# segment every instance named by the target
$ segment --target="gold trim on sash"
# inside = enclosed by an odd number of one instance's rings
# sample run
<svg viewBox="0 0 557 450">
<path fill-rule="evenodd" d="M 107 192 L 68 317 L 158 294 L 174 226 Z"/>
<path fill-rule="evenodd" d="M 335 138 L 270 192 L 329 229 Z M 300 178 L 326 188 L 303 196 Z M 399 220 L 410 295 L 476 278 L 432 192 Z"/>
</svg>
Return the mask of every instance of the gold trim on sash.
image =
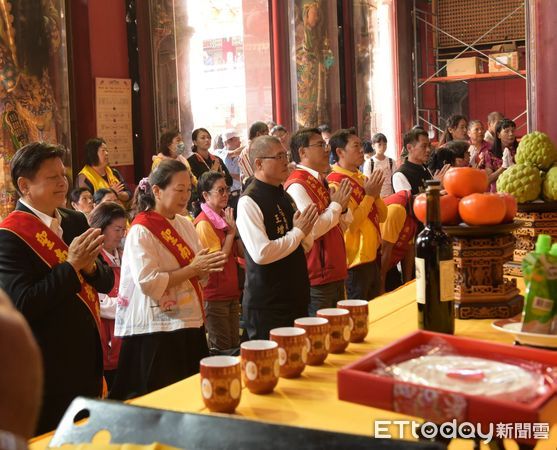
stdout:
<svg viewBox="0 0 557 450">
<path fill-rule="evenodd" d="M 297 182 L 303 185 L 306 190 L 317 207 L 320 214 L 327 208 L 330 202 L 330 195 L 323 183 L 308 172 L 300 169 L 295 169 L 290 175 L 286 183 L 286 188 L 292 184 Z"/>
<path fill-rule="evenodd" d="M 60 238 L 37 217 L 30 213 L 22 211 L 13 211 L 0 225 L 0 229 L 4 229 L 12 233 L 17 236 L 31 248 L 50 269 L 66 261 L 68 254 L 68 247 L 62 239 Z M 85 280 L 80 272 L 76 272 L 81 285 L 81 290 L 77 295 L 86 306 L 92 315 L 98 328 L 99 336 L 101 332 L 100 305 L 96 290 L 89 284 Z"/>
<path fill-rule="evenodd" d="M 166 218 L 154 211 L 146 211 L 138 214 L 131 225 L 139 224 L 143 226 L 153 233 L 160 241 L 172 254 L 177 260 L 181 267 L 185 267 L 191 263 L 195 256 L 194 252 L 186 242 L 169 222 Z M 196 292 L 198 299 L 204 322 L 205 322 L 205 312 L 203 306 L 203 295 L 199 279 L 197 276 L 189 279 Z"/>
<path fill-rule="evenodd" d="M 365 189 L 352 177 L 342 173 L 337 172 L 333 172 L 328 175 L 328 179 L 333 182 L 339 183 L 345 178 L 349 180 L 352 188 L 351 196 L 357 204 L 360 204 L 363 200 L 365 196 Z M 377 231 L 379 236 L 381 236 L 377 207 L 373 204 L 368 216 L 371 221 L 375 227 Z"/>
</svg>

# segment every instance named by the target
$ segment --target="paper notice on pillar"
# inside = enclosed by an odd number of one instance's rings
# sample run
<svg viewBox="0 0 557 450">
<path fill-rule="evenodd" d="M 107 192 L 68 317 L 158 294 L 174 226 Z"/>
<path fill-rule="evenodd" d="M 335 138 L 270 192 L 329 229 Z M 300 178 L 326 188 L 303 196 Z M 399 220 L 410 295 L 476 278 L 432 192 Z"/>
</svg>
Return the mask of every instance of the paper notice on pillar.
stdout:
<svg viewBox="0 0 557 450">
<path fill-rule="evenodd" d="M 96 78 L 96 112 L 97 136 L 103 138 L 106 142 L 108 147 L 110 166 L 133 165 L 132 115 L 131 84 L 131 79 L 101 78 Z"/>
</svg>

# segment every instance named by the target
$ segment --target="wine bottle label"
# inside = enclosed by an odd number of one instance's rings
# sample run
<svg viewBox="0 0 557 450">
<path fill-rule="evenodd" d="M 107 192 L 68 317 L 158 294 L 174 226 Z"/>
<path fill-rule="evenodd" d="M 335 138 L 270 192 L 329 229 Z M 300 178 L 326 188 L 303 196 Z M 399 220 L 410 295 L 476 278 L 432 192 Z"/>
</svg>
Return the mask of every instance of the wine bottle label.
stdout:
<svg viewBox="0 0 557 450">
<path fill-rule="evenodd" d="M 415 260 L 416 285 L 417 302 L 422 304 L 426 304 L 426 282 L 425 263 L 425 259 L 416 257 Z"/>
<path fill-rule="evenodd" d="M 450 260 L 444 260 L 440 261 L 439 265 L 440 277 L 440 300 L 441 302 L 454 300 L 454 283 L 455 275 L 454 262 L 451 258 Z"/>
</svg>

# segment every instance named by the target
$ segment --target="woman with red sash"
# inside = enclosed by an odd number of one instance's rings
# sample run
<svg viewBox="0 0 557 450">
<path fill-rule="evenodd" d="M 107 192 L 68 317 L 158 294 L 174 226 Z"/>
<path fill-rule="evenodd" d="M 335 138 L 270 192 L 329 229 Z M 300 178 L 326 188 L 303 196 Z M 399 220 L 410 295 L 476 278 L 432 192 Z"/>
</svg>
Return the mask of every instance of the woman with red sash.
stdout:
<svg viewBox="0 0 557 450">
<path fill-rule="evenodd" d="M 116 372 L 121 344 L 121 339 L 114 335 L 114 327 L 120 276 L 122 253 L 121 244 L 126 232 L 127 215 L 124 209 L 120 204 L 113 202 L 103 202 L 97 206 L 89 216 L 88 220 L 91 227 L 100 229 L 104 239 L 100 255 L 112 270 L 114 274 L 114 288 L 107 294 L 99 294 L 101 322 L 102 328 L 101 340 L 103 349 L 103 356 L 104 376 L 110 390 Z"/>
<path fill-rule="evenodd" d="M 230 189 L 226 184 L 223 174 L 214 171 L 204 172 L 198 181 L 198 192 L 201 202 L 201 212 L 197 217 L 194 223 L 203 246 L 208 248 L 210 252 L 221 251 L 228 257 L 223 271 L 212 273 L 204 290 L 206 322 L 211 352 L 216 353 L 223 351 L 233 351 L 239 347 L 239 333 L 240 297 L 241 293 L 238 283 L 238 269 L 236 259 L 239 250 L 236 241 L 236 226 L 233 215 L 233 208 L 227 208 L 230 193 Z"/>
<path fill-rule="evenodd" d="M 210 273 L 221 270 L 227 258 L 221 251 L 208 254 L 208 249 L 203 249 L 193 225 L 186 217 L 180 215 L 188 203 L 191 191 L 191 177 L 184 164 L 175 160 L 165 160 L 150 174 L 149 179 L 142 179 L 134 195 L 133 209 L 136 214 L 126 239 L 123 257 L 116 315 L 115 334 L 123 338 L 116 378 L 110 397 L 121 399 L 142 395 L 180 380 L 198 372 L 200 359 L 208 355 L 207 341 L 205 336 L 203 302 L 201 283 L 205 281 Z"/>
</svg>

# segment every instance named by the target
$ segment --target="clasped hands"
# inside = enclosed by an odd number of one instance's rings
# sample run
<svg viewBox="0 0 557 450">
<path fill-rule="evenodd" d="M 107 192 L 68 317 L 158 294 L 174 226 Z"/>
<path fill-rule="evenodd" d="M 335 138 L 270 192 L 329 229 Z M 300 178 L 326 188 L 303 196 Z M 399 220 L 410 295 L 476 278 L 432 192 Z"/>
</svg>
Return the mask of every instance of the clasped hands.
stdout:
<svg viewBox="0 0 557 450">
<path fill-rule="evenodd" d="M 100 252 L 104 240 L 104 236 L 99 228 L 91 228 L 86 231 L 74 239 L 69 246 L 68 251 L 68 255 L 66 261 L 72 265 L 77 272 L 83 270 L 87 275 L 91 275 L 96 271 L 95 261 Z"/>
<path fill-rule="evenodd" d="M 217 251 L 210 253 L 208 248 L 204 248 L 197 253 L 192 261 L 191 260 L 190 266 L 195 272 L 197 277 L 204 277 L 214 272 L 220 272 L 222 271 L 227 260 L 226 254 L 221 251 Z"/>
</svg>

